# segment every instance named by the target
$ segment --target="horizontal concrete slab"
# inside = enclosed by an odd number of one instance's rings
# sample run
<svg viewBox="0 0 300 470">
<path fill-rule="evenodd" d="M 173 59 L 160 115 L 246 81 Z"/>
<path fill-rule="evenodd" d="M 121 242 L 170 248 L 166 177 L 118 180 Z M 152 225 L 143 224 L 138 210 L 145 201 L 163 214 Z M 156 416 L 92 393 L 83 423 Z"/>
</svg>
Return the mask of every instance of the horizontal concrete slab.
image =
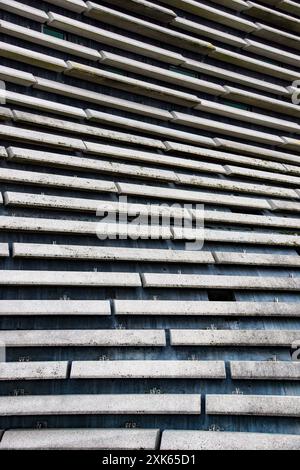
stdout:
<svg viewBox="0 0 300 470">
<path fill-rule="evenodd" d="M 176 17 L 176 13 L 172 10 L 153 3 L 146 0 L 127 0 L 125 5 L 123 0 L 111 0 L 109 5 L 114 5 L 125 9 L 131 12 L 136 13 L 140 15 L 156 19 L 164 23 L 169 23 L 172 19 Z"/>
<path fill-rule="evenodd" d="M 46 380 L 63 379 L 67 379 L 68 362 L 19 362 L 15 363 L 11 362 L 0 362 L 0 381 L 28 380 Z"/>
<path fill-rule="evenodd" d="M 0 168 L 0 181 L 15 183 L 20 183 L 26 185 L 33 185 L 50 187 L 54 187 L 62 189 L 73 189 L 85 191 L 106 192 L 111 192 L 113 193 L 118 192 L 114 182 L 95 179 L 90 179 L 78 177 L 65 176 L 53 173 L 52 171 L 48 173 L 43 173 L 28 171 L 17 170 L 4 168 Z M 19 193 L 19 198 L 21 198 L 21 193 Z"/>
<path fill-rule="evenodd" d="M 234 276 L 209 275 L 175 274 L 158 274 L 147 273 L 142 274 L 143 286 L 146 288 L 152 287 L 169 288 L 187 288 L 210 289 L 250 290 L 263 290 L 286 291 L 296 291 L 300 290 L 300 278 L 284 277 Z"/>
<path fill-rule="evenodd" d="M 195 330 L 189 329 L 191 330 L 171 330 L 171 344 L 174 346 L 228 346 L 241 347 L 266 347 L 273 346 L 291 348 L 294 341 L 300 341 L 300 331 L 290 330 Z"/>
<path fill-rule="evenodd" d="M 295 267 L 300 267 L 300 256 L 296 255 L 272 255 L 245 253 L 214 252 L 213 255 L 215 259 L 216 263 L 222 264 L 237 265 L 259 266 L 274 267 L 272 266 Z"/>
<path fill-rule="evenodd" d="M 47 14 L 45 11 L 30 6 L 14 0 L 1 0 L 1 9 L 25 18 L 29 18 L 30 19 L 41 23 L 45 23 L 48 19 Z"/>
<path fill-rule="evenodd" d="M 236 225 L 246 225 L 262 227 L 271 227 L 294 228 L 300 228 L 300 218 L 285 217 L 275 216 L 270 216 L 264 215 L 264 216 L 248 214 L 236 213 L 224 212 L 219 210 L 217 211 L 205 211 L 205 220 L 208 222 L 217 222 L 228 223 Z"/>
<path fill-rule="evenodd" d="M 266 362 L 250 361 L 234 361 L 230 363 L 231 375 L 232 379 L 239 380 L 300 380 L 300 362 L 264 361 Z"/>
<path fill-rule="evenodd" d="M 214 258 L 210 252 L 199 252 L 180 250 L 152 249 L 132 248 L 82 246 L 74 245 L 49 245 L 13 243 L 13 257 L 24 257 L 60 259 L 72 259 L 76 260 L 85 259 L 120 261 L 132 261 L 141 262 L 145 261 L 154 262 L 179 263 L 189 263 L 196 264 L 200 263 L 209 264 L 214 264 Z"/>
<path fill-rule="evenodd" d="M 63 136 L 34 131 L 29 130 L 15 127 L 11 127 L 6 125 L 0 125 L 0 134 L 2 138 L 6 138 L 16 140 L 20 140 L 26 142 L 28 142 L 33 145 L 50 145 L 56 147 L 61 147 L 65 149 L 85 150 L 85 146 L 82 140 Z"/>
<path fill-rule="evenodd" d="M 84 110 L 80 108 L 73 106 L 62 104 L 56 101 L 51 101 L 44 99 L 34 97 L 20 93 L 9 91 L 6 94 L 6 99 L 9 104 L 28 108 L 33 109 L 37 112 L 41 112 L 52 113 L 69 117 L 73 119 L 85 119 L 86 117 Z"/>
<path fill-rule="evenodd" d="M 53 271 L 46 271 L 7 270 L 3 271 L 0 271 L 0 285 L 23 286 L 38 286 L 42 285 L 46 286 L 110 286 L 137 287 L 141 286 L 141 283 L 139 274 L 131 273 L 94 272 Z"/>
<path fill-rule="evenodd" d="M 124 360 L 122 361 L 99 361 L 81 362 L 75 361 L 72 363 L 71 376 L 72 379 L 132 379 L 136 378 L 165 379 L 226 379 L 225 363 L 221 361 L 147 361 L 141 360 L 137 361 L 129 360 L 131 361 Z"/>
<path fill-rule="evenodd" d="M 105 429 L 66 429 L 18 430 L 10 430 L 5 433 L 0 444 L 0 450 L 108 450 L 134 450 L 138 449 L 143 450 L 156 450 L 159 436 L 159 431 L 150 429 Z"/>
<path fill-rule="evenodd" d="M 251 244 L 255 245 L 286 246 L 297 247 L 300 243 L 299 235 L 288 235 L 272 233 L 267 233 L 248 231 L 220 230 L 207 229 L 203 230 L 202 227 L 197 229 L 185 228 L 175 226 L 172 230 L 175 239 L 196 240 L 203 240 L 207 242 L 215 241 L 225 243 Z"/>
<path fill-rule="evenodd" d="M 270 200 L 269 203 L 270 204 L 273 211 L 286 211 L 299 213 L 300 211 L 300 203 L 291 201 L 277 200 Z"/>
<path fill-rule="evenodd" d="M 65 316 L 81 315 L 85 316 L 111 315 L 110 301 L 103 300 L 105 301 L 98 300 L 94 301 L 86 300 L 81 301 L 67 300 L 0 300 L 0 315 L 3 316 Z"/>
<path fill-rule="evenodd" d="M 206 301 L 188 301 L 144 300 L 114 300 L 114 308 L 116 315 L 143 315 L 147 316 L 152 315 L 162 315 L 171 316 L 175 315 L 184 316 L 230 316 L 234 317 L 238 316 L 255 317 L 300 317 L 300 304 L 291 302 L 228 302 Z"/>
<path fill-rule="evenodd" d="M 267 200 L 251 197 L 244 197 L 233 195 L 211 193 L 203 191 L 194 191 L 162 187 L 141 185 L 126 183 L 119 183 L 117 184 L 120 194 L 131 195 L 136 195 L 144 197 L 174 200 L 183 202 L 184 201 L 189 202 L 218 205 L 233 207 L 252 207 L 258 209 L 265 209 L 270 210 L 270 206 Z"/>
<path fill-rule="evenodd" d="M 112 214 L 125 214 L 132 218 L 141 215 L 148 217 L 157 217 L 161 216 L 168 220 L 174 218 L 182 220 L 184 218 L 191 218 L 189 210 L 184 208 L 179 205 L 173 206 L 153 204 L 149 205 L 145 204 L 136 204 L 120 200 L 120 202 L 95 199 L 55 196 L 40 194 L 16 193 L 7 191 L 4 194 L 5 205 L 21 206 L 35 208 L 35 207 L 49 209 L 85 212 L 97 212 L 101 216 L 107 213 Z M 197 215 L 203 215 L 203 212 L 197 212 Z M 0 171 L 1 176 L 1 168 Z"/>
<path fill-rule="evenodd" d="M 180 395 L 176 394 L 157 395 L 153 394 L 143 395 L 130 395 L 126 394 L 120 395 L 98 395 L 63 395 L 12 397 L 0 397 L 0 416 L 7 416 L 74 415 L 128 415 L 132 414 L 155 415 L 201 415 L 201 396 L 189 394 Z"/>
<path fill-rule="evenodd" d="M 0 331 L 0 343 L 8 347 L 69 347 L 73 346 L 88 347 L 117 347 L 125 346 L 140 347 L 153 346 L 161 347 L 166 345 L 165 332 L 161 330 L 73 330 L 30 330 Z"/>
<path fill-rule="evenodd" d="M 206 395 L 206 413 L 209 415 L 231 415 L 264 416 L 293 417 L 300 417 L 300 397 L 296 396 L 277 396 L 255 395 L 251 396 L 243 395 Z"/>
<path fill-rule="evenodd" d="M 13 60 L 24 63 L 34 66 L 57 72 L 61 72 L 67 69 L 67 65 L 65 61 L 52 56 L 37 52 L 30 49 L 23 48 L 12 44 L 7 43 L 0 41 L 0 56 Z"/>
<path fill-rule="evenodd" d="M 156 240 L 161 239 L 171 239 L 172 235 L 169 228 L 164 226 L 159 226 L 122 224 L 91 222 L 55 219 L 44 219 L 25 217 L 12 217 L 0 216 L 0 230 L 5 231 L 19 231 L 56 233 L 65 233 L 98 236 L 104 239 L 111 237 L 114 239 L 118 238 L 125 239 L 131 238 L 135 240 L 140 238 L 145 239 L 152 239 Z"/>
<path fill-rule="evenodd" d="M 230 450 L 268 450 L 272 451 L 277 450 L 299 450 L 300 444 L 300 438 L 298 435 L 280 434 L 271 434 L 240 432 L 224 432 L 202 431 L 197 431 L 179 430 L 175 431 L 167 430 L 162 433 L 161 450 L 213 450 L 217 451 Z"/>
</svg>

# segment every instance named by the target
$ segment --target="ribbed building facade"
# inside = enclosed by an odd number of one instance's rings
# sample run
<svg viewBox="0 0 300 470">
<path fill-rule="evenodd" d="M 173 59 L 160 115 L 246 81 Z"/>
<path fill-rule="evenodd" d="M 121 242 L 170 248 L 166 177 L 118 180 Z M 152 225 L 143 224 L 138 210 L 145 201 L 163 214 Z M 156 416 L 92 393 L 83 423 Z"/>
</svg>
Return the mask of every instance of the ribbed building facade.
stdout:
<svg viewBox="0 0 300 470">
<path fill-rule="evenodd" d="M 91 2 L 80 0 L 0 0 L 0 139 L 0 354 L 0 449 L 137 449 L 162 450 L 211 449 L 300 449 L 300 270 L 300 110 L 298 91 L 300 76 L 300 3 L 289 0 L 213 0 L 116 0 Z"/>
</svg>

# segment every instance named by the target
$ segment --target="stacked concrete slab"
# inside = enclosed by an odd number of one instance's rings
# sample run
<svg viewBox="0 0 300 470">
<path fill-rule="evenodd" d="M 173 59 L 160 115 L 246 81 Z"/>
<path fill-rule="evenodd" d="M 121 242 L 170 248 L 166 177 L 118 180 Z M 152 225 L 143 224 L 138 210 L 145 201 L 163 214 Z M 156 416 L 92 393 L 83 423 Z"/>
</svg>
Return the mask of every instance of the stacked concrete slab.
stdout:
<svg viewBox="0 0 300 470">
<path fill-rule="evenodd" d="M 74 0 L 0 0 L 0 283 L 0 449 L 22 449 L 273 450 L 300 450 L 300 139 L 300 112 L 296 79 L 300 79 L 300 9 L 297 1 L 191 0 L 113 0 L 109 2 Z"/>
</svg>

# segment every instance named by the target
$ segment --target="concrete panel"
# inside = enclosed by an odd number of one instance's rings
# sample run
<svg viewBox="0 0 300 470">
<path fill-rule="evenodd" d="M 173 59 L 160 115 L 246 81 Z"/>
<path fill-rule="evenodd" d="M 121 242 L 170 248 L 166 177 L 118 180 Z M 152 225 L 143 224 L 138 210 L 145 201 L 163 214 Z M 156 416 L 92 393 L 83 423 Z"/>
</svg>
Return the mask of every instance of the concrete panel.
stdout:
<svg viewBox="0 0 300 470">
<path fill-rule="evenodd" d="M 42 173 L 27 171 L 0 168 L 0 181 L 3 181 L 13 183 L 20 183 L 23 185 L 34 185 L 50 187 L 56 187 L 62 189 L 73 189 L 87 191 L 116 193 L 117 189 L 114 183 L 109 181 L 74 177 L 59 175 L 51 173 Z M 21 199 L 21 192 L 19 196 Z"/>
<path fill-rule="evenodd" d="M 204 451 L 209 450 L 220 451 L 229 450 L 233 451 L 246 450 L 267 450 L 271 451 L 278 450 L 299 450 L 300 446 L 300 437 L 297 435 L 275 434 L 252 433 L 244 432 L 223 432 L 201 431 L 172 431 L 166 430 L 162 435 L 161 450 L 200 450 Z"/>
<path fill-rule="evenodd" d="M 124 4 L 123 0 L 110 0 L 109 4 L 112 5 L 123 8 L 131 12 L 144 16 L 156 19 L 164 23 L 169 23 L 172 19 L 176 17 L 176 13 L 172 10 L 153 3 L 146 0 L 127 0 L 125 4 Z"/>
<path fill-rule="evenodd" d="M 251 396 L 235 395 L 206 395 L 206 413 L 209 415 L 231 415 L 264 416 L 291 417 L 299 417 L 300 413 L 300 397 L 292 396 L 275 396 L 255 395 Z"/>
<path fill-rule="evenodd" d="M 230 206 L 245 207 L 250 207 L 262 209 L 270 209 L 268 202 L 264 199 L 245 197 L 231 195 L 231 196 L 220 194 L 215 194 L 202 191 L 193 191 L 169 188 L 156 187 L 136 185 L 137 184 L 123 183 L 119 183 L 117 184 L 120 194 L 133 195 L 137 195 L 150 198 L 157 198 L 188 202 L 226 205 Z"/>
<path fill-rule="evenodd" d="M 14 430 L 6 431 L 0 444 L 0 450 L 109 450 L 134 450 L 138 449 L 143 450 L 156 450 L 159 435 L 159 431 L 150 429 L 145 430 L 141 429 L 106 429 L 59 429 L 25 430 Z"/>
<path fill-rule="evenodd" d="M 158 217 L 162 216 L 166 219 L 172 218 L 179 219 L 187 218 L 191 219 L 190 211 L 179 206 L 158 205 L 136 204 L 123 202 L 99 200 L 83 198 L 67 197 L 55 196 L 40 194 L 16 193 L 7 191 L 4 194 L 5 205 L 20 206 L 35 208 L 35 207 L 70 211 L 95 212 L 97 211 L 104 214 L 108 212 L 111 214 L 124 214 L 130 217 L 136 217 L 140 215 L 147 217 Z"/>
<path fill-rule="evenodd" d="M 74 234 L 98 236 L 104 237 L 104 239 L 111 237 L 114 239 L 121 237 L 126 239 L 131 238 L 135 240 L 139 238 L 146 239 L 165 239 L 170 240 L 172 237 L 169 227 L 155 225 L 151 226 L 146 225 L 110 224 L 95 222 L 73 221 L 57 219 L 30 218 L 0 216 L 0 230 L 5 231 L 26 231 L 36 233 L 51 233 Z"/>
<path fill-rule="evenodd" d="M 174 227 L 172 231 L 175 239 L 196 240 L 200 238 L 207 242 L 209 241 L 227 243 L 250 244 L 256 245 L 287 246 L 296 247 L 300 245 L 300 239 L 298 235 L 285 235 L 281 234 L 240 231 L 224 230 L 219 230 L 205 229 L 204 231 L 197 229 L 193 229 L 178 227 Z"/>
<path fill-rule="evenodd" d="M 232 379 L 239 380 L 300 380 L 300 362 L 281 362 L 271 361 L 267 362 L 249 361 L 234 361 L 230 363 L 231 375 Z"/>
<path fill-rule="evenodd" d="M 0 362 L 0 381 L 28 380 L 50 380 L 67 379 L 68 362 L 15 362 L 17 363 L 10 362 L 4 363 Z"/>
<path fill-rule="evenodd" d="M 198 346 L 221 347 L 231 346 L 236 347 L 274 347 L 291 348 L 292 344 L 300 340 L 300 330 L 297 331 L 293 330 L 194 330 L 190 329 L 186 330 L 180 329 L 182 330 L 171 330 L 171 344 L 174 346 Z"/>
<path fill-rule="evenodd" d="M 168 394 L 164 395 L 130 395 L 126 394 L 116 395 L 98 395 L 62 395 L 14 397 L 0 397 L 0 416 L 6 416 L 71 415 L 129 415 L 133 414 L 142 415 L 200 415 L 201 411 L 200 395 L 185 394 L 185 395 Z"/>
<path fill-rule="evenodd" d="M 61 72 L 67 69 L 67 64 L 63 60 L 44 54 L 20 47 L 7 43 L 0 41 L 0 56 L 13 60 L 24 63 L 47 69 L 52 71 Z"/>
<path fill-rule="evenodd" d="M 75 107 L 66 105 L 52 101 L 37 98 L 20 93 L 11 92 L 7 90 L 6 95 L 7 102 L 16 105 L 33 109 L 44 112 L 57 114 L 71 117 L 77 119 L 85 119 L 85 112 L 80 108 Z"/>
<path fill-rule="evenodd" d="M 85 11 L 87 7 L 86 8 L 86 3 L 82 0 L 46 0 L 46 2 L 60 7 L 77 13 L 81 13 Z"/>
<path fill-rule="evenodd" d="M 267 195 L 269 194 L 284 198 L 284 197 L 298 199 L 299 197 L 295 190 L 281 187 L 268 186 L 264 184 L 256 184 L 233 181 L 234 180 L 224 180 L 220 178 L 205 177 L 194 175 L 178 174 L 177 177 L 180 183 L 190 185 L 209 188 L 215 188 L 221 191 L 222 190 L 242 193 L 255 194 Z M 295 177 L 283 176 L 282 180 L 291 178 L 293 180 L 299 178 Z M 245 169 L 245 173 L 249 172 L 250 174 L 252 171 L 255 177 L 256 170 L 249 170 Z M 265 173 L 264 171 L 259 173 Z M 276 175 L 274 179 L 276 180 Z"/>
<path fill-rule="evenodd" d="M 0 79 L 6 81 L 14 83 L 25 86 L 30 86 L 35 83 L 35 79 L 33 75 L 30 73 L 14 69 L 10 67 L 8 67 L 1 65 L 0 68 Z M 1 30 L 1 24 L 0 26 L 0 32 Z"/>
<path fill-rule="evenodd" d="M 8 347 L 101 347 L 162 347 L 166 346 L 165 332 L 162 330 L 151 330 L 147 329 L 141 330 L 119 330 L 115 329 L 109 330 L 79 330 L 73 329 L 71 330 L 20 330 L 10 331 L 6 330 L 0 332 L 0 341 Z"/>
<path fill-rule="evenodd" d="M 17 1 L 11 0 L 1 0 L 0 5 L 1 9 L 20 16 L 26 18 L 42 23 L 46 22 L 48 18 L 46 12 Z"/>
<path fill-rule="evenodd" d="M 297 213 L 300 212 L 300 204 L 296 202 L 291 201 L 277 200 L 270 200 L 269 203 L 271 207 L 271 210 L 276 212 L 277 211 L 288 211 Z"/>
<path fill-rule="evenodd" d="M 131 360 L 129 361 L 123 360 L 121 361 L 96 361 L 82 362 L 75 361 L 72 363 L 71 376 L 72 379 L 133 379 L 137 378 L 150 379 L 226 379 L 225 363 L 220 361 L 146 361 L 142 360 L 136 361 Z"/>
<path fill-rule="evenodd" d="M 205 211 L 205 220 L 208 222 L 218 222 L 235 224 L 242 225 L 246 225 L 262 227 L 271 227 L 294 228 L 300 229 L 300 220 L 296 218 L 281 217 L 252 215 L 250 214 L 234 213 L 218 211 Z"/>
<path fill-rule="evenodd" d="M 207 252 L 199 252 L 180 250 L 149 249 L 109 247 L 101 247 L 70 245 L 50 245 L 13 243 L 13 257 L 60 259 L 71 259 L 78 260 L 85 259 L 100 260 L 123 261 L 150 262 L 178 263 L 207 264 L 214 264 L 214 259 L 211 253 Z"/>
<path fill-rule="evenodd" d="M 276 266 L 285 267 L 300 267 L 300 256 L 286 255 L 265 255 L 260 253 L 258 254 L 244 253 L 214 252 L 213 255 L 217 263 L 222 264 L 236 265 L 259 266 L 266 266 L 272 267 Z"/>
<path fill-rule="evenodd" d="M 93 272 L 53 271 L 31 271 L 21 270 L 19 271 L 13 270 L 1 271 L 0 272 L 0 285 L 23 286 L 38 286 L 42 285 L 47 286 L 106 286 L 140 287 L 141 283 L 139 275 L 134 273 Z"/>
<path fill-rule="evenodd" d="M 300 278 L 296 278 L 288 277 L 284 278 L 280 277 L 238 276 L 205 275 L 173 274 L 158 274 L 147 273 L 142 274 L 143 284 L 145 288 L 153 287 L 168 288 L 186 288 L 209 289 L 251 290 L 297 291 L 300 291 Z"/>
<path fill-rule="evenodd" d="M 56 147 L 61 147 L 65 149 L 85 150 L 85 146 L 82 140 L 63 136 L 45 133 L 14 127 L 4 125 L 0 125 L 0 135 L 4 138 L 19 140 L 26 142 L 30 142 L 30 144 L 35 145 L 50 145 Z"/>
<path fill-rule="evenodd" d="M 85 300 L 81 301 L 65 300 L 2 300 L 0 303 L 0 315 L 3 316 L 73 316 L 77 315 L 90 316 L 108 316 L 111 314 L 110 301 L 100 301 L 102 300 L 93 301 Z"/>
<path fill-rule="evenodd" d="M 114 300 L 114 308 L 116 315 L 125 315 L 134 316 L 138 315 L 145 316 L 195 316 L 248 317 L 300 317 L 300 307 L 298 303 L 287 302 L 237 302 L 197 301 L 174 301 L 146 300 Z"/>
</svg>

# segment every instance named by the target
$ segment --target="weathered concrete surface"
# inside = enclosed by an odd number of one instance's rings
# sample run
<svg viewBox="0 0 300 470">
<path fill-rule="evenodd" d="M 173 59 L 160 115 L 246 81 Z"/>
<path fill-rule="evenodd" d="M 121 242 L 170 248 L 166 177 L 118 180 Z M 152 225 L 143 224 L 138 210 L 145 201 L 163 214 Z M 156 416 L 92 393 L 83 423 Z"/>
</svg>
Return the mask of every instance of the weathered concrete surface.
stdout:
<svg viewBox="0 0 300 470">
<path fill-rule="evenodd" d="M 153 394 L 143 395 L 130 395 L 126 394 L 118 395 L 106 395 L 55 395 L 15 397 L 0 397 L 0 416 L 27 416 L 50 415 L 96 415 L 111 414 L 116 415 L 123 414 L 127 415 L 131 414 L 158 415 L 162 414 L 167 415 L 178 415 L 182 414 L 191 415 L 201 415 L 201 396 L 189 394 L 181 395 L 175 394 L 157 395 Z"/>
<path fill-rule="evenodd" d="M 243 380 L 300 380 L 300 363 L 296 362 L 268 361 L 270 362 L 247 361 L 234 361 L 230 363 L 231 375 L 232 379 Z"/>
<path fill-rule="evenodd" d="M 171 288 L 187 288 L 210 289 L 252 290 L 298 291 L 300 290 L 300 278 L 296 278 L 288 277 L 284 278 L 280 277 L 265 277 L 243 276 L 225 276 L 177 274 L 160 274 L 144 273 L 142 276 L 143 286 L 146 288 L 152 287 Z"/>
<path fill-rule="evenodd" d="M 22 362 L 12 363 L 8 362 L 6 363 L 0 362 L 0 381 L 27 380 L 46 380 L 67 379 L 67 374 L 68 362 Z"/>
<path fill-rule="evenodd" d="M 166 345 L 165 330 L 151 330 L 147 329 L 143 330 L 74 330 L 19 330 L 10 331 L 6 330 L 0 332 L 0 342 L 9 347 L 67 347 L 71 346 L 92 347 L 120 347 L 127 346 L 144 347 L 149 346 L 158 347 L 162 347 Z"/>
<path fill-rule="evenodd" d="M 159 435 L 159 431 L 150 429 L 134 429 L 130 430 L 126 429 L 54 429 L 32 430 L 14 430 L 6 431 L 0 444 L 0 450 L 104 450 L 108 449 L 117 450 L 134 450 L 138 449 L 151 450 L 156 450 Z"/>
<path fill-rule="evenodd" d="M 227 450 L 300 450 L 300 437 L 297 435 L 287 435 L 275 434 L 227 432 L 199 431 L 172 431 L 166 430 L 162 435 L 161 450 L 219 450 L 217 451 Z"/>
<path fill-rule="evenodd" d="M 115 313 L 118 315 L 155 315 L 162 315 L 171 316 L 175 315 L 184 316 L 230 316 L 234 317 L 238 316 L 261 317 L 296 317 L 300 316 L 300 304 L 291 302 L 225 302 L 203 301 L 179 301 L 141 300 L 114 300 Z"/>
<path fill-rule="evenodd" d="M 206 395 L 206 413 L 209 415 L 237 415 L 260 416 L 300 417 L 300 397 L 296 396 L 252 395 Z"/>
<path fill-rule="evenodd" d="M 207 330 L 193 330 L 180 329 L 176 330 L 171 330 L 171 344 L 174 346 L 235 346 L 251 347 L 258 346 L 262 347 L 274 346 L 290 348 L 294 342 L 300 341 L 300 331 L 290 330 Z"/>
<path fill-rule="evenodd" d="M 131 360 L 129 361 L 123 360 L 121 361 L 88 361 L 90 362 L 83 361 L 79 362 L 75 361 L 72 363 L 71 378 L 76 379 L 124 379 L 128 378 L 175 379 L 226 379 L 225 363 L 221 361 L 155 361 L 143 360 L 137 361 Z"/>
<path fill-rule="evenodd" d="M 19 257 L 61 259 L 94 259 L 118 261 L 121 260 L 143 262 L 141 261 L 175 263 L 210 264 L 214 264 L 214 258 L 210 252 L 199 252 L 180 250 L 148 249 L 135 248 L 103 247 L 68 245 L 51 245 L 29 244 L 13 243 L 13 257 Z M 0 245 L 0 256 L 1 254 L 1 243 Z"/>
<path fill-rule="evenodd" d="M 123 273 L 101 272 L 85 272 L 63 271 L 31 271 L 21 270 L 17 271 L 11 270 L 0 271 L 0 284 L 5 285 L 20 286 L 32 286 L 36 285 L 53 286 L 114 286 L 135 287 L 139 287 L 141 283 L 139 275 L 134 273 Z"/>
<path fill-rule="evenodd" d="M 78 301 L 70 300 L 0 300 L 0 315 L 7 316 L 63 316 L 84 315 L 88 316 L 111 315 L 110 302 L 108 301 L 95 300 L 97 301 L 83 300 Z"/>
<path fill-rule="evenodd" d="M 246 253 L 240 253 L 218 252 L 214 252 L 213 255 L 217 263 L 223 264 L 236 265 L 261 266 L 267 266 L 272 267 L 276 266 L 291 267 L 300 267 L 300 256 L 286 255 L 269 255 Z"/>
</svg>

